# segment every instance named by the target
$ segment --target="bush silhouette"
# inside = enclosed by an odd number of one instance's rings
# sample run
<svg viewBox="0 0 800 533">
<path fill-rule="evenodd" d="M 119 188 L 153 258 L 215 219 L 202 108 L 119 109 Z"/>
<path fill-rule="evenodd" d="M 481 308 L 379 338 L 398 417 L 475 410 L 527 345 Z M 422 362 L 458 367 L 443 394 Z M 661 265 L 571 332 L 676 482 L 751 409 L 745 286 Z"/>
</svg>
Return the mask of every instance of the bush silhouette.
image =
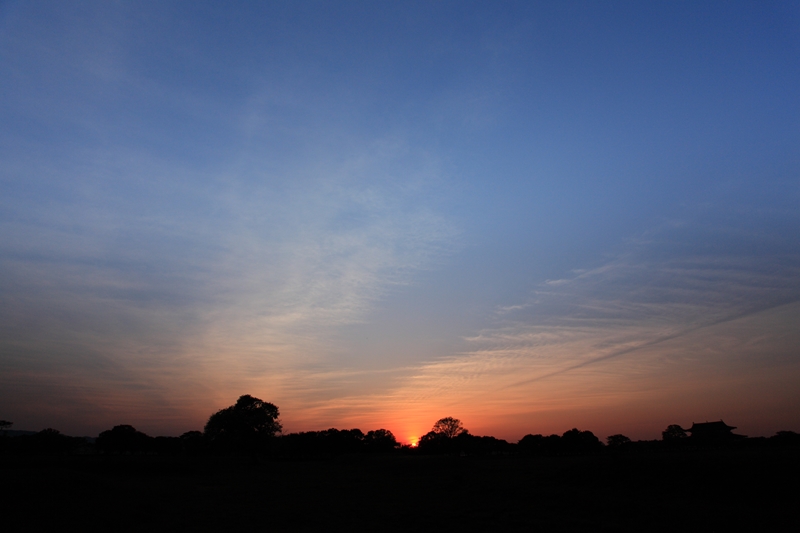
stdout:
<svg viewBox="0 0 800 533">
<path fill-rule="evenodd" d="M 148 452 L 151 446 L 152 438 L 129 425 L 118 425 L 111 429 L 100 433 L 96 441 L 96 446 L 99 451 L 110 453 L 144 453 Z"/>
</svg>

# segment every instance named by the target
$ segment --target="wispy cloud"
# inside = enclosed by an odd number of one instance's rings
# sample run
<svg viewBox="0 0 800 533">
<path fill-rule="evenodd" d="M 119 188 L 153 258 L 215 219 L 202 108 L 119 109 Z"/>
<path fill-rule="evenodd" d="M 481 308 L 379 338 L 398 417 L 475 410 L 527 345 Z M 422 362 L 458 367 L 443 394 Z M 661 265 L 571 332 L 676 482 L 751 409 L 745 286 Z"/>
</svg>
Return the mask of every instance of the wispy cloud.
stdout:
<svg viewBox="0 0 800 533">
<path fill-rule="evenodd" d="M 456 228 L 438 212 L 431 188 L 440 177 L 401 144 L 376 143 L 351 156 L 329 161 L 320 160 L 294 168 L 289 175 L 258 174 L 256 167 L 223 176 L 221 184 L 209 175 L 199 177 L 200 192 L 181 180 L 186 171 L 145 158 L 123 170 L 118 164 L 105 167 L 139 196 L 150 188 L 153 202 L 147 212 L 138 212 L 119 191 L 91 184 L 78 203 L 55 203 L 32 214 L 6 200 L 6 215 L 17 212 L 1 242 L 4 298 L 15 305 L 3 305 L 4 376 L 24 374 L 30 379 L 41 379 L 34 367 L 58 373 L 68 367 L 78 381 L 92 382 L 94 390 L 123 386 L 133 398 L 143 386 L 153 398 L 204 382 L 218 398 L 240 392 L 245 385 L 280 391 L 283 383 L 302 378 L 303 368 L 324 363 L 331 353 L 328 342 L 336 327 L 363 321 L 377 301 L 413 280 L 415 272 L 431 267 L 452 249 Z M 166 189 L 159 179 L 171 175 L 173 187 Z M 194 197 L 189 207 L 180 201 L 183 193 Z M 94 370 L 105 363 L 108 370 L 100 375 Z"/>
<path fill-rule="evenodd" d="M 797 317 L 800 299 L 800 259 L 789 242 L 752 254 L 742 233 L 738 245 L 705 253 L 688 244 L 665 255 L 667 243 L 692 238 L 714 238 L 716 230 L 698 225 L 682 225 L 679 234 L 672 228 L 652 232 L 646 241 L 631 241 L 616 257 L 597 267 L 579 270 L 574 277 L 556 284 L 545 280 L 526 302 L 499 308 L 496 324 L 465 339 L 472 349 L 420 365 L 400 382 L 392 397 L 402 397 L 402 405 L 411 405 L 429 417 L 458 406 L 483 427 L 491 427 L 497 414 L 521 417 L 533 426 L 548 410 L 573 411 L 564 420 L 606 405 L 606 418 L 619 403 L 643 402 L 658 391 L 672 390 L 677 372 L 686 397 L 696 397 L 698 384 L 687 372 L 705 375 L 708 367 L 736 368 L 739 376 L 775 365 L 775 372 L 789 372 L 791 341 L 786 342 L 786 317 Z M 766 352 L 760 357 L 755 346 L 760 345 Z"/>
<path fill-rule="evenodd" d="M 176 409 L 205 411 L 236 394 L 268 390 L 292 398 L 295 381 L 314 382 L 314 368 L 335 365 L 331 339 L 339 327 L 364 321 L 377 303 L 413 280 L 417 272 L 436 266 L 454 247 L 457 230 L 441 205 L 446 179 L 435 158 L 400 134 L 365 135 L 347 120 L 328 115 L 330 103 L 317 92 L 298 94 L 297 83 L 284 83 L 272 72 L 232 72 L 250 96 L 209 94 L 143 68 L 129 54 L 139 43 L 129 30 L 141 22 L 126 11 L 111 9 L 90 17 L 61 13 L 67 22 L 31 48 L 27 33 L 15 30 L 3 36 L 4 46 L 24 46 L 29 60 L 3 63 L 23 89 L 14 93 L 16 107 L 56 132 L 50 137 L 5 134 L 0 202 L 3 231 L 0 238 L 2 380 L 14 380 L 64 403 L 66 397 L 120 397 L 116 410 L 128 397 L 131 414 L 142 401 L 163 406 L 165 397 L 178 398 Z M 64 387 L 34 386 L 67 374 L 86 394 L 65 394 Z M 177 51 L 188 58 L 203 59 L 201 50 L 190 46 Z"/>
</svg>

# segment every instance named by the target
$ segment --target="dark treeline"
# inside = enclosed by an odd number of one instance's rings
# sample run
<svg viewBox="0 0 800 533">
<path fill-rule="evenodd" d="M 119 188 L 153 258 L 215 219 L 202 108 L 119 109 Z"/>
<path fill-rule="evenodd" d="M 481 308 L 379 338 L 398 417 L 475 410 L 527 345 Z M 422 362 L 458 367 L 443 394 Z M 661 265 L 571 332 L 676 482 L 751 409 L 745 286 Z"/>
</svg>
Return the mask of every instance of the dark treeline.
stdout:
<svg viewBox="0 0 800 533">
<path fill-rule="evenodd" d="M 719 448 L 752 448 L 800 447 L 800 434 L 790 431 L 780 431 L 772 437 L 749 438 L 732 433 L 733 428 L 720 421 L 695 424 L 689 430 L 677 425 L 670 425 L 663 431 L 661 440 L 634 441 L 621 434 L 607 436 L 605 444 L 591 432 L 574 428 L 560 435 L 527 434 L 516 444 L 490 436 L 474 436 L 456 419 L 448 416 L 436 422 L 429 433 L 421 437 L 416 446 L 400 445 L 391 431 L 384 429 L 371 430 L 365 433 L 359 429 L 335 429 L 282 434 L 278 408 L 272 404 L 245 394 L 236 404 L 211 415 L 203 431 L 189 431 L 178 437 L 151 437 L 129 425 L 119 425 L 102 432 L 96 439 L 66 436 L 51 428 L 32 434 L 9 436 L 10 421 L 0 421 L 0 454 L 63 454 L 88 455 L 92 454 L 177 456 L 182 455 L 264 455 L 289 458 L 316 457 L 378 453 L 387 454 L 452 455 L 477 456 L 496 455 L 555 456 L 575 456 L 599 454 L 619 454 Z"/>
<path fill-rule="evenodd" d="M 177 437 L 151 437 L 129 425 L 116 425 L 94 438 L 68 437 L 51 428 L 37 433 L 10 430 L 11 423 L 0 421 L 0 469 L 9 488 L 3 524 L 8 531 L 51 530 L 72 522 L 90 530 L 137 531 L 263 530 L 318 531 L 327 529 L 399 531 L 676 531 L 680 529 L 711 531 L 796 531 L 800 523 L 792 512 L 800 495 L 796 483 L 785 483 L 800 476 L 800 435 L 786 430 L 768 438 L 745 438 L 721 421 L 665 428 L 660 440 L 634 441 L 620 433 L 601 439 L 591 432 L 573 428 L 560 435 L 526 435 L 515 444 L 489 436 L 472 435 L 457 418 L 441 418 L 414 446 L 400 445 L 389 430 L 331 429 L 284 434 L 276 405 L 245 395 L 233 405 L 211 415 L 203 428 Z"/>
</svg>

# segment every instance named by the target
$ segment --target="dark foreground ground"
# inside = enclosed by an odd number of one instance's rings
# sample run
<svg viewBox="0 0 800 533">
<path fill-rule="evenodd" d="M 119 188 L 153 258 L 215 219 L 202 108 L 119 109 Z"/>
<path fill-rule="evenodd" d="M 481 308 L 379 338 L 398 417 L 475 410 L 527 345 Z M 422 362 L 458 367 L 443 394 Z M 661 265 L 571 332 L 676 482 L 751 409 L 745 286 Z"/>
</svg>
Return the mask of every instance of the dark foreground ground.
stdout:
<svg viewBox="0 0 800 533">
<path fill-rule="evenodd" d="M 5 493 L 0 520 L 6 531 L 58 529 L 125 531 L 165 530 L 270 531 L 274 530 L 449 531 L 800 531 L 800 455 L 797 449 L 708 451 L 545 458 L 519 456 L 467 457 L 397 455 L 391 456 L 356 456 L 311 460 L 283 460 L 234 457 L 86 456 L 40 457 L 0 456 Z"/>
</svg>

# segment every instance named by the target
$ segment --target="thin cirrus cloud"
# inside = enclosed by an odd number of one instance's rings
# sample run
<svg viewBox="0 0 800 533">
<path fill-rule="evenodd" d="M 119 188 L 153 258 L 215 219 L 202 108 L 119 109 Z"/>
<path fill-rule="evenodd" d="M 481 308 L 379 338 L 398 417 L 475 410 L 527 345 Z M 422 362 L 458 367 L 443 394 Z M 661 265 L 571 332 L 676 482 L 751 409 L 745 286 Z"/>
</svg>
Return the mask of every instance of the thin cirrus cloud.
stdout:
<svg viewBox="0 0 800 533">
<path fill-rule="evenodd" d="M 763 237 L 745 229 L 715 228 L 698 221 L 689 224 L 667 225 L 630 242 L 614 258 L 595 268 L 579 270 L 573 278 L 543 282 L 527 303 L 499 307 L 496 324 L 467 339 L 467 350 L 405 370 L 390 394 L 360 402 L 360 410 L 378 409 L 382 416 L 398 421 L 404 433 L 418 436 L 428 430 L 419 423 L 452 413 L 471 423 L 474 429 L 514 440 L 529 432 L 559 432 L 582 423 L 602 432 L 634 431 L 638 437 L 650 438 L 668 423 L 682 423 L 669 416 L 739 416 L 752 432 L 769 431 L 768 424 L 786 424 L 785 406 L 796 399 L 791 384 L 800 371 L 792 354 L 797 341 L 793 326 L 800 309 L 799 267 L 793 243 L 779 237 L 766 249 Z M 734 236 L 735 247 L 720 246 L 721 233 Z M 745 403 L 740 398 L 743 383 L 752 395 Z M 644 422 L 634 406 L 638 403 L 649 419 Z M 717 243 L 710 247 L 688 244 L 693 241 Z"/>
<path fill-rule="evenodd" d="M 301 380 L 303 366 L 316 364 L 330 354 L 326 339 L 339 325 L 361 322 L 376 300 L 410 281 L 413 272 L 430 267 L 454 245 L 455 226 L 418 196 L 429 195 L 437 174 L 416 162 L 408 165 L 409 151 L 398 144 L 378 143 L 372 149 L 337 162 L 320 161 L 295 171 L 301 179 L 243 181 L 229 174 L 204 197 L 196 191 L 158 190 L 157 181 L 173 169 L 137 166 L 119 179 L 136 182 L 138 176 L 150 176 L 144 186 L 153 186 L 155 207 L 142 214 L 113 194 L 106 199 L 98 186 L 91 187 L 91 201 L 80 206 L 57 204 L 36 215 L 19 214 L 2 247 L 6 297 L 16 304 L 4 307 L 5 343 L 4 376 L 10 381 L 52 381 L 39 386 L 55 399 L 76 398 L 64 388 L 81 388 L 87 405 L 96 397 L 119 397 L 107 415 L 141 417 L 143 388 L 153 404 L 176 403 L 169 419 L 154 423 L 186 422 L 185 409 L 203 411 L 240 391 L 244 383 L 273 392 L 279 399 L 286 382 Z M 179 201 L 164 197 L 185 193 L 200 197 L 200 204 L 213 211 L 213 224 L 202 210 L 181 209 Z M 68 371 L 74 380 L 65 386 L 57 376 Z M 25 395 L 9 382 L 8 394 Z M 44 365 L 50 377 L 40 375 Z"/>
<path fill-rule="evenodd" d="M 290 408 L 299 383 L 307 383 L 318 365 L 336 365 L 335 328 L 364 321 L 376 302 L 413 280 L 414 273 L 434 266 L 457 245 L 457 228 L 439 205 L 447 181 L 436 157 L 408 140 L 402 131 L 365 136 L 328 96 L 310 88 L 305 70 L 288 66 L 284 76 L 269 75 L 270 65 L 245 70 L 224 60 L 210 66 L 200 44 L 188 46 L 171 32 L 158 42 L 178 54 L 182 65 L 202 65 L 197 76 L 212 70 L 226 82 L 218 87 L 186 83 L 175 77 L 162 51 L 140 32 L 148 23 L 124 6 L 103 6 L 89 16 L 81 10 L 53 10 L 52 17 L 37 21 L 22 5 L 13 5 L 2 22 L 8 30 L 0 37 L 12 118 L 21 122 L 16 129 L 4 128 L 0 250 L 3 396 L 22 422 L 35 427 L 61 420 L 82 431 L 96 431 L 124 419 L 165 434 L 196 427 L 208 413 L 244 391 L 269 391 L 271 400 Z"/>
<path fill-rule="evenodd" d="M 342 5 L 51 3 L 4 2 L 0 10 L 0 403 L 19 429 L 53 426 L 65 432 L 91 434 L 125 422 L 154 435 L 199 428 L 210 413 L 248 392 L 280 405 L 286 430 L 386 426 L 407 442 L 443 416 L 459 416 L 473 432 L 515 439 L 528 432 L 585 428 L 651 437 L 679 415 L 728 419 L 756 434 L 791 428 L 795 350 L 798 297 L 797 128 L 796 8 L 747 4 L 688 6 L 642 4 L 620 11 L 598 6 L 508 4 L 502 9 L 445 2 L 422 6 Z"/>
</svg>

